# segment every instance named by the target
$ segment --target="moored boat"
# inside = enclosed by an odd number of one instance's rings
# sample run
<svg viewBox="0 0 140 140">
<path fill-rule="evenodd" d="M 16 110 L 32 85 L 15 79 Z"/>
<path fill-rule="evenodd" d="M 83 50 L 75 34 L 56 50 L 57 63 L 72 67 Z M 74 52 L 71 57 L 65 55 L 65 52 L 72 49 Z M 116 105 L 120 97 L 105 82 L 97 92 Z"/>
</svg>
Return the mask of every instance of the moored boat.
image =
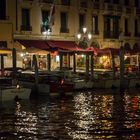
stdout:
<svg viewBox="0 0 140 140">
<path fill-rule="evenodd" d="M 4 77 L 0 77 L 0 100 L 3 101 L 14 100 L 29 99 L 30 97 L 31 90 L 30 88 L 26 88 L 19 85 L 18 84 L 14 86 L 12 84 L 12 79 L 10 78 Z"/>
</svg>

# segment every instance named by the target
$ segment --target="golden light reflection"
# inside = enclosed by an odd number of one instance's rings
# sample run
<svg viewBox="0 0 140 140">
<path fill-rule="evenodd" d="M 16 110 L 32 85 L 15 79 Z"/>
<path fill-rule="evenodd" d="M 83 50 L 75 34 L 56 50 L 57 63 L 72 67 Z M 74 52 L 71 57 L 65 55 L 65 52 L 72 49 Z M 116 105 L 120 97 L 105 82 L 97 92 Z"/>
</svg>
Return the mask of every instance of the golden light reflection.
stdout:
<svg viewBox="0 0 140 140">
<path fill-rule="evenodd" d="M 140 96 L 125 96 L 125 104 L 126 102 L 125 109 L 126 115 L 127 117 L 125 118 L 129 119 L 125 121 L 125 127 L 129 129 L 134 129 L 132 130 L 140 129 L 140 125 L 139 118 L 140 110 L 139 112 L 140 108 Z"/>
<path fill-rule="evenodd" d="M 111 118 L 112 106 L 111 101 L 113 97 L 111 96 L 99 96 L 94 95 L 94 96 L 90 93 L 81 93 L 76 96 L 75 95 L 74 102 L 75 103 L 74 108 L 75 108 L 74 113 L 75 119 L 71 120 L 69 120 L 69 123 L 73 124 L 72 127 L 67 124 L 66 128 L 68 132 L 69 135 L 74 139 L 91 139 L 98 138 L 113 137 L 112 135 L 112 131 L 113 127 L 112 122 L 108 119 L 105 118 Z M 104 131 L 111 134 L 108 136 L 100 136 L 100 134 L 104 133 Z M 93 135 L 94 132 L 97 135 Z M 74 129 L 75 127 L 76 129 L 76 130 Z M 96 131 L 97 130 L 99 131 Z M 93 133 L 90 133 L 91 132 Z"/>
<path fill-rule="evenodd" d="M 21 105 L 19 102 L 16 102 L 16 108 L 15 113 L 16 117 L 15 126 L 16 132 L 22 132 L 36 134 L 37 132 L 37 125 L 36 127 L 38 120 L 38 118 L 35 113 L 23 111 L 22 112 Z"/>
</svg>

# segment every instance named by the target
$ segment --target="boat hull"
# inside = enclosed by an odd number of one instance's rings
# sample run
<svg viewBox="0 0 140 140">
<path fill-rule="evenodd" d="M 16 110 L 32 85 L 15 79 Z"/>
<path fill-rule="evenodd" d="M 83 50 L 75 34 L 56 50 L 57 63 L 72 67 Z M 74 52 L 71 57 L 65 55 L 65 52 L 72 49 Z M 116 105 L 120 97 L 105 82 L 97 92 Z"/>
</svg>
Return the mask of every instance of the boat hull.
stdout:
<svg viewBox="0 0 140 140">
<path fill-rule="evenodd" d="M 20 89 L 16 88 L 10 88 L 6 89 L 1 89 L 0 92 L 1 100 L 4 101 L 12 100 L 19 99 L 29 99 L 30 97 L 31 89 L 29 88 L 18 88 Z"/>
</svg>

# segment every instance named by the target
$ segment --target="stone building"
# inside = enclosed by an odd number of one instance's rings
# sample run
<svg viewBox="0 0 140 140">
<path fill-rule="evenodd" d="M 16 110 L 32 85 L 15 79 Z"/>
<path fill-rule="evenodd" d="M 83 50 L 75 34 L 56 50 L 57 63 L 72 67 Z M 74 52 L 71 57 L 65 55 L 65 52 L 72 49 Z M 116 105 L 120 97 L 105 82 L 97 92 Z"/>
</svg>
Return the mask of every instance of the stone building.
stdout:
<svg viewBox="0 0 140 140">
<path fill-rule="evenodd" d="M 37 49 L 38 54 L 45 40 L 47 40 L 49 45 L 60 47 L 58 46 L 68 47 L 69 42 L 78 42 L 76 35 L 80 32 L 82 32 L 82 28 L 86 27 L 88 32 L 92 33 L 92 38 L 88 42 L 88 46 L 92 45 L 101 48 L 120 48 L 121 45 L 126 46 L 126 48 L 132 48 L 140 45 L 140 8 L 140 0 L 0 0 L 0 48 L 11 48 L 16 47 L 19 52 L 18 59 L 17 61 L 19 66 L 23 65 L 21 56 L 24 55 L 20 53 L 24 50 L 23 52 L 31 46 L 34 47 L 34 44 L 36 44 L 38 51 Z M 49 21 L 52 5 L 54 5 L 55 9 L 53 12 L 51 20 L 51 27 L 45 22 Z M 48 54 L 50 52 L 46 51 L 47 52 L 41 52 L 41 54 Z M 43 55 L 40 59 L 46 58 L 46 55 Z M 49 44 L 50 39 L 54 43 Z M 44 31 L 48 31 L 44 35 Z M 54 61 L 57 63 L 56 57 Z M 5 58 L 5 66 L 7 61 Z M 54 52 L 52 58 L 53 61 Z M 9 58 L 10 62 L 10 55 L 9 53 Z M 37 40 L 41 43 L 36 42 Z M 24 39 L 24 43 L 22 42 Z M 32 42 L 31 44 L 30 39 Z"/>
</svg>

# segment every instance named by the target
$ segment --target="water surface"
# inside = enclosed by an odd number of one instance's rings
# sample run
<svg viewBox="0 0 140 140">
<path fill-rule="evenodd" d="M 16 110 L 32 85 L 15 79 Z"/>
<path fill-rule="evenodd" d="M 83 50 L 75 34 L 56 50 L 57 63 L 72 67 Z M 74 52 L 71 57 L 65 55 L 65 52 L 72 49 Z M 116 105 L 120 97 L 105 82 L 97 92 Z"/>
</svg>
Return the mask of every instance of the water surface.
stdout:
<svg viewBox="0 0 140 140">
<path fill-rule="evenodd" d="M 37 100 L 23 100 L 16 102 L 12 101 L 3 103 L 3 108 L 0 112 L 0 135 L 1 139 L 10 140 L 65 140 L 124 140 L 136 140 L 140 139 L 140 92 L 132 90 L 123 92 L 117 91 L 89 91 L 75 92 L 72 96 L 58 97 L 53 97 L 45 96 L 41 97 Z"/>
</svg>

